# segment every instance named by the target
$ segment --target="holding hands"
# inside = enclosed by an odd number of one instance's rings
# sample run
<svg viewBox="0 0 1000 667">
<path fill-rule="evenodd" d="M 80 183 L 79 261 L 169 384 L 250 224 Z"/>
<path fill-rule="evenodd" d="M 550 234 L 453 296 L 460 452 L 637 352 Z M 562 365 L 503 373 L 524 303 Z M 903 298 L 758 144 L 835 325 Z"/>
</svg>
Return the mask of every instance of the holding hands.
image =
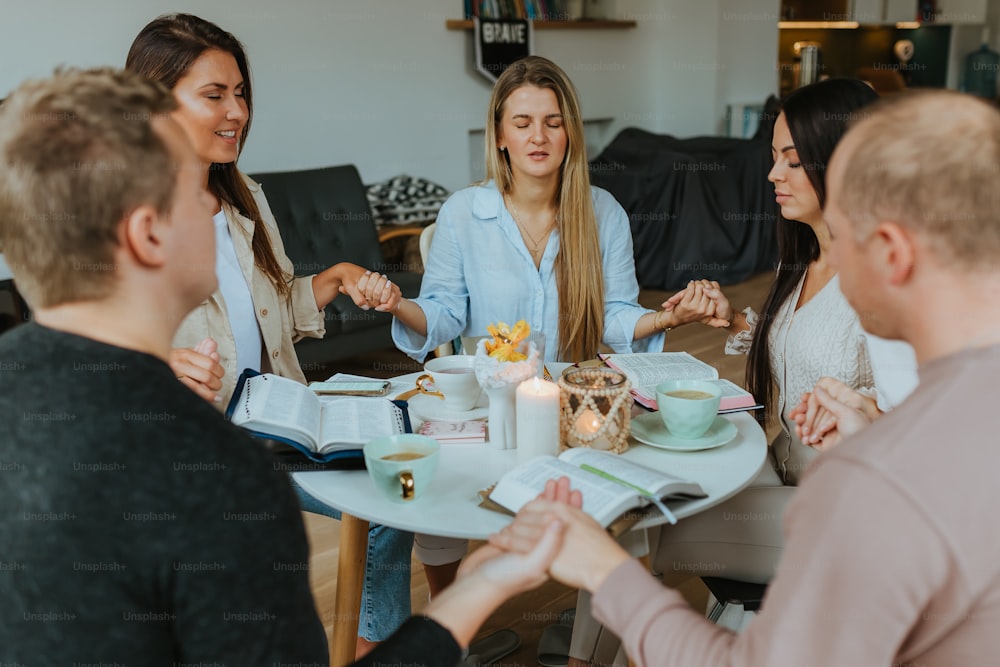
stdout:
<svg viewBox="0 0 1000 667">
<path fill-rule="evenodd" d="M 535 525 L 539 529 L 532 534 L 533 541 L 521 550 L 505 550 L 491 544 L 484 545 L 464 559 L 455 581 L 436 596 L 424 610 L 424 614 L 448 629 L 460 645 L 467 646 L 481 624 L 494 609 L 512 596 L 539 586 L 547 580 L 547 573 L 563 547 L 564 526 L 557 518 L 548 515 Z M 565 480 L 563 498 L 569 501 L 568 480 Z M 576 503 L 580 504 L 578 491 Z"/>
<path fill-rule="evenodd" d="M 385 274 L 374 273 L 364 269 L 352 285 L 346 281 L 341 289 L 342 293 L 351 295 L 357 305 L 366 310 L 371 307 L 380 312 L 392 312 L 399 303 L 402 297 L 400 288 L 389 280 Z"/>
<path fill-rule="evenodd" d="M 339 294 L 345 294 L 351 297 L 355 305 L 365 310 L 372 308 L 381 312 L 390 312 L 395 309 L 402 297 L 400 288 L 394 284 L 383 274 L 375 273 L 360 266 L 342 261 L 314 276 L 312 285 L 317 307 L 322 309 Z"/>
<path fill-rule="evenodd" d="M 843 438 L 859 431 L 883 414 L 877 406 L 875 399 L 864 395 L 831 377 L 822 377 L 816 384 L 813 391 L 804 394 L 799 404 L 792 409 L 788 416 L 795 422 L 796 433 L 802 442 L 822 451 L 832 448 Z"/>
<path fill-rule="evenodd" d="M 732 307 L 716 281 L 699 280 L 689 282 L 687 287 L 671 297 L 662 304 L 663 310 L 672 315 L 676 326 L 696 321 L 717 328 L 731 328 L 733 317 Z"/>
<path fill-rule="evenodd" d="M 581 510 L 582 498 L 579 491 L 571 491 L 568 478 L 563 477 L 557 481 L 549 480 L 544 493 L 520 510 L 514 522 L 490 537 L 488 548 L 523 554 L 531 552 L 545 536 L 549 525 L 555 521 L 563 526 L 562 546 L 547 568 L 552 577 L 568 585 L 593 591 L 600 587 L 610 573 L 631 557 L 597 522 Z"/>
</svg>

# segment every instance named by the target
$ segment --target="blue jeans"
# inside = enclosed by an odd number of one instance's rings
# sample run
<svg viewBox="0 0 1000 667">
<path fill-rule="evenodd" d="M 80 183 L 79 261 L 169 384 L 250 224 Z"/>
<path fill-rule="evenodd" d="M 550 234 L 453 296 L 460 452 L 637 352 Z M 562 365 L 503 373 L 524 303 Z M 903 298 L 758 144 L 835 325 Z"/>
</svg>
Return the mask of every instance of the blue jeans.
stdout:
<svg viewBox="0 0 1000 667">
<path fill-rule="evenodd" d="M 368 547 L 358 630 L 358 635 L 371 642 L 380 642 L 386 639 L 411 616 L 410 586 L 411 554 L 414 534 L 372 523 L 369 531 Z M 299 498 L 302 510 L 340 520 L 341 513 L 307 493 L 290 477 L 293 486 Z"/>
</svg>

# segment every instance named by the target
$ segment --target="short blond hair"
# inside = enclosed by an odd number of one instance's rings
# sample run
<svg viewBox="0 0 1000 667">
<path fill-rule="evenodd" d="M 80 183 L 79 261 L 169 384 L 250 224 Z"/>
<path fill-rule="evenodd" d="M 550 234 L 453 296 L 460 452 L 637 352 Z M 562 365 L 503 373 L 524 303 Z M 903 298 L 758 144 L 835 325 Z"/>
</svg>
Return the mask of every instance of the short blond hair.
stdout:
<svg viewBox="0 0 1000 667">
<path fill-rule="evenodd" d="M 880 101 L 850 132 L 841 181 L 838 206 L 852 221 L 857 238 L 864 239 L 878 221 L 892 221 L 929 236 L 937 252 L 958 267 L 970 270 L 994 267 L 1000 258 L 1000 111 L 969 95 L 944 91 L 919 91 Z"/>
<path fill-rule="evenodd" d="M 104 298 L 113 290 L 117 273 L 114 258 L 119 223 L 139 205 L 152 205 L 159 213 L 169 214 L 175 186 L 175 158 L 153 125 L 154 118 L 167 116 L 177 106 L 168 90 L 133 73 L 104 68 L 88 70 L 59 70 L 49 79 L 28 81 L 19 86 L 0 108 L 0 246 L 28 303 L 36 308 Z"/>
</svg>

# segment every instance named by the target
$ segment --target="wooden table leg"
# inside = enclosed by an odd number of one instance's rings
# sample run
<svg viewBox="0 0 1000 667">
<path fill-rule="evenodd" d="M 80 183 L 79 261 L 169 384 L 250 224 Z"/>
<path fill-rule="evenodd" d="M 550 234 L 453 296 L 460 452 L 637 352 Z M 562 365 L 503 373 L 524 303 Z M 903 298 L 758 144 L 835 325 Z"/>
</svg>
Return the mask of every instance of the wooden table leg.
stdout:
<svg viewBox="0 0 1000 667">
<path fill-rule="evenodd" d="M 344 513 L 341 520 L 339 554 L 333 632 L 332 667 L 342 667 L 354 661 L 363 583 L 366 561 L 369 523 L 356 517 Z"/>
</svg>

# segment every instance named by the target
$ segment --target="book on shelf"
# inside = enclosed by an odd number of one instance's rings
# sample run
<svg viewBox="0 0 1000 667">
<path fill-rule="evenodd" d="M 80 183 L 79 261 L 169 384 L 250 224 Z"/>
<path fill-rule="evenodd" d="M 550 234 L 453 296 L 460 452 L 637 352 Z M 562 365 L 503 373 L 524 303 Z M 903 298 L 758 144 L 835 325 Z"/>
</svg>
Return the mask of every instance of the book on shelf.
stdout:
<svg viewBox="0 0 1000 667">
<path fill-rule="evenodd" d="M 447 421 L 428 420 L 423 422 L 417 430 L 417 433 L 433 438 L 442 444 L 481 443 L 486 442 L 486 431 L 487 425 L 485 421 L 481 420 Z"/>
<path fill-rule="evenodd" d="M 719 378 L 717 369 L 685 352 L 663 352 L 655 353 L 611 354 L 601 355 L 602 360 L 609 366 L 624 373 L 632 384 L 632 395 L 636 402 L 650 409 L 657 409 L 656 386 L 664 381 L 685 379 L 710 381 L 718 385 L 722 392 L 719 414 L 723 414 L 755 409 L 762 407 L 749 392 L 728 380 Z"/>
<path fill-rule="evenodd" d="M 319 463 L 354 460 L 363 462 L 362 449 L 365 443 L 375 438 L 411 431 L 406 404 L 379 397 L 335 396 L 318 396 L 307 387 L 293 380 L 269 373 L 261 374 L 246 369 L 241 375 L 225 414 L 232 423 L 246 429 L 253 436 L 283 444 L 293 449 L 294 453 Z M 271 446 L 277 453 L 287 451 Z"/>
<path fill-rule="evenodd" d="M 541 493 L 547 480 L 565 476 L 570 479 L 571 487 L 582 492 L 583 510 L 605 527 L 615 525 L 627 527 L 650 514 L 655 514 L 657 501 L 672 499 L 688 499 L 701 498 L 707 495 L 699 484 L 664 473 L 630 461 L 618 455 L 588 448 L 571 448 L 561 453 L 559 457 L 541 456 L 520 465 L 503 475 L 487 496 L 485 506 L 514 513 Z"/>
<path fill-rule="evenodd" d="M 467 19 L 478 17 L 486 19 L 522 19 L 533 20 L 537 19 L 548 20 L 556 18 L 559 14 L 555 7 L 554 0 L 548 0 L 547 5 L 545 0 L 464 0 L 464 14 Z"/>
</svg>

